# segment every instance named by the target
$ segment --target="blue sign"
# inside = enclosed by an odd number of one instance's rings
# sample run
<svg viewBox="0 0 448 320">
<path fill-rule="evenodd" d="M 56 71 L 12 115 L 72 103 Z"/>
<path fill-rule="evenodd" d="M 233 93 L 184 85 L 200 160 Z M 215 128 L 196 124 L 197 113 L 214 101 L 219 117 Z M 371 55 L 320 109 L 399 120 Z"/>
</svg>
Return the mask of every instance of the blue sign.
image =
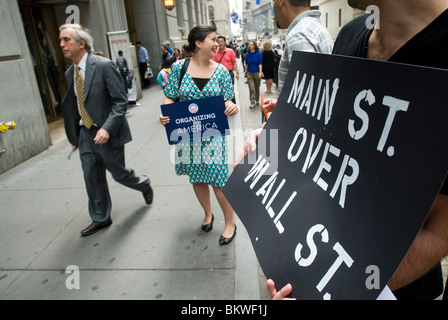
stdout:
<svg viewBox="0 0 448 320">
<path fill-rule="evenodd" d="M 163 116 L 168 116 L 171 122 L 165 126 L 169 144 L 173 145 L 182 142 L 207 139 L 228 134 L 229 125 L 227 117 L 224 112 L 225 110 L 225 104 L 223 95 L 213 97 L 195 100 L 186 101 L 170 104 L 162 105 L 161 109 Z"/>
<path fill-rule="evenodd" d="M 238 13 L 233 13 L 231 16 L 231 18 L 233 23 L 237 23 L 237 22 L 239 18 Z"/>
</svg>

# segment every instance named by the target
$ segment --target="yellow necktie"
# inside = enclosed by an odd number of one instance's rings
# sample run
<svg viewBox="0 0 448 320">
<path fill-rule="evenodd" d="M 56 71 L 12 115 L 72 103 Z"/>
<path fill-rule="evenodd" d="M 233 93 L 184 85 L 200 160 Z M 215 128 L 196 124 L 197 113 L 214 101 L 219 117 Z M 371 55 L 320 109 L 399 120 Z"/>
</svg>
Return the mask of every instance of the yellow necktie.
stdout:
<svg viewBox="0 0 448 320">
<path fill-rule="evenodd" d="M 80 68 L 78 65 L 76 68 L 76 87 L 78 99 L 80 110 L 81 117 L 83 124 L 86 128 L 90 129 L 94 123 L 94 122 L 86 110 L 84 104 L 84 80 L 80 72 Z"/>
</svg>

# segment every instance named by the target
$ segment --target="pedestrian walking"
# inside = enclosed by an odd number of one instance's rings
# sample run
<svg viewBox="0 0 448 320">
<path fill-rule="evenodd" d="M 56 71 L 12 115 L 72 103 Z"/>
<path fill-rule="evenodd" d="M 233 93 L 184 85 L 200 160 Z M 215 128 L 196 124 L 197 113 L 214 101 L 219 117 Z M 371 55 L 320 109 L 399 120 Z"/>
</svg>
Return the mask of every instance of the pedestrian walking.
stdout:
<svg viewBox="0 0 448 320">
<path fill-rule="evenodd" d="M 241 62 L 242 64 L 244 70 L 245 68 L 245 55 L 247 52 L 247 44 L 246 43 L 242 44 L 242 45 L 240 49 Z"/>
<path fill-rule="evenodd" d="M 168 52 L 167 47 L 168 46 L 164 45 L 162 46 L 161 47 L 161 51 L 162 53 L 161 58 L 161 62 L 159 67 L 160 71 L 162 69 L 166 59 L 170 58 L 171 60 L 171 55 L 169 51 Z"/>
<path fill-rule="evenodd" d="M 235 75 L 237 80 L 239 80 L 239 72 L 235 54 L 233 49 L 227 47 L 226 42 L 226 38 L 223 36 L 218 36 L 218 40 L 217 40 L 219 48 L 217 51 L 216 55 L 212 60 L 225 66 L 229 72 L 233 86 L 235 83 Z M 231 100 L 236 103 L 235 97 Z"/>
<path fill-rule="evenodd" d="M 219 48 L 216 53 L 215 57 L 212 60 L 221 64 L 225 66 L 229 72 L 233 85 L 235 82 L 235 75 L 237 80 L 239 80 L 239 72 L 235 54 L 233 49 L 227 47 L 226 42 L 226 38 L 223 36 L 218 36 L 218 40 L 217 40 Z"/>
<path fill-rule="evenodd" d="M 147 49 L 143 47 L 141 42 L 137 40 L 136 44 L 139 68 L 141 83 L 142 90 L 150 85 L 149 79 L 147 79 L 145 75 L 147 70 L 150 66 L 150 60 Z"/>
<path fill-rule="evenodd" d="M 173 55 L 174 49 L 170 47 L 170 43 L 165 43 L 164 46 L 165 48 L 168 52 L 171 58 Z"/>
<path fill-rule="evenodd" d="M 333 47 L 333 39 L 320 20 L 321 12 L 317 10 L 311 10 L 311 0 L 274 0 L 274 10 L 276 22 L 280 29 L 287 29 L 287 34 L 285 38 L 284 49 L 278 68 L 278 82 L 277 91 L 280 96 L 288 72 L 292 55 L 294 51 L 301 51 L 322 53 L 331 54 Z M 265 107 L 268 112 L 272 112 L 277 103 L 277 99 L 265 99 Z"/>
<path fill-rule="evenodd" d="M 93 54 L 93 39 L 88 30 L 77 24 L 65 24 L 60 27 L 60 44 L 64 57 L 70 59 L 73 63 L 65 73 L 68 87 L 68 91 L 62 102 L 62 108 L 66 133 L 73 151 L 79 150 L 80 157 L 89 203 L 89 212 L 92 222 L 88 227 L 81 231 L 81 236 L 87 236 L 95 233 L 99 230 L 112 224 L 111 213 L 111 202 L 106 175 L 106 168 L 116 181 L 128 187 L 142 192 L 147 204 L 151 204 L 153 200 L 153 191 L 148 177 L 144 175 L 137 176 L 132 169 L 125 168 L 125 158 L 124 145 L 131 141 L 131 132 L 125 116 L 128 105 L 125 89 L 122 78 L 114 63 L 110 60 Z"/>
<path fill-rule="evenodd" d="M 250 94 L 250 109 L 260 105 L 259 101 L 260 97 L 260 88 L 261 80 L 263 76 L 262 67 L 262 55 L 257 45 L 256 41 L 250 41 L 248 45 L 248 50 L 245 56 L 246 62 L 245 68 Z"/>
<path fill-rule="evenodd" d="M 174 103 L 178 99 L 185 101 L 205 98 L 214 96 L 223 95 L 225 102 L 225 115 L 230 116 L 237 114 L 239 110 L 238 106 L 231 101 L 235 94 L 228 70 L 222 65 L 212 61 L 218 49 L 216 30 L 216 26 L 197 26 L 190 31 L 188 38 L 189 44 L 187 50 L 192 53 L 191 59 L 180 60 L 172 65 L 165 90 L 164 104 Z M 225 137 L 214 137 L 197 141 L 183 142 L 176 145 L 176 161 L 175 168 L 177 175 L 188 175 L 196 196 L 204 211 L 205 216 L 200 228 L 206 232 L 212 231 L 214 218 L 211 206 L 209 186 L 211 186 L 223 212 L 225 221 L 224 229 L 219 239 L 219 245 L 227 245 L 233 240 L 236 233 L 236 227 L 233 216 L 233 209 L 221 191 L 229 176 L 227 160 L 228 156 L 228 148 Z M 180 81 L 182 67 L 188 60 L 189 64 L 182 81 Z M 161 125 L 166 125 L 170 121 L 169 117 L 160 116 Z"/>
<path fill-rule="evenodd" d="M 186 43 L 182 45 L 181 52 L 181 59 L 191 58 L 192 57 L 192 53 L 189 50 L 189 44 L 187 41 Z"/>
<path fill-rule="evenodd" d="M 171 57 L 171 61 L 172 59 L 173 63 L 179 60 L 180 59 L 182 59 L 180 49 L 178 48 L 174 48 L 173 51 L 173 55 Z"/>
<path fill-rule="evenodd" d="M 173 62 L 172 58 L 166 58 L 162 67 L 162 69 L 159 73 L 157 79 L 158 84 L 163 88 L 165 88 L 168 77 L 170 71 L 171 65 L 172 67 Z"/>
<path fill-rule="evenodd" d="M 262 63 L 263 77 L 266 81 L 266 85 L 267 89 L 266 94 L 271 94 L 272 92 L 272 87 L 274 76 L 275 55 L 270 41 L 265 41 L 263 44 L 262 59 Z"/>
<path fill-rule="evenodd" d="M 129 69 L 128 64 L 126 59 L 123 55 L 123 51 L 119 49 L 118 54 L 118 56 L 116 60 L 116 64 L 121 75 L 125 86 L 126 92 L 126 94 L 131 87 L 132 89 L 132 84 L 129 80 L 128 78 L 129 74 Z"/>
</svg>

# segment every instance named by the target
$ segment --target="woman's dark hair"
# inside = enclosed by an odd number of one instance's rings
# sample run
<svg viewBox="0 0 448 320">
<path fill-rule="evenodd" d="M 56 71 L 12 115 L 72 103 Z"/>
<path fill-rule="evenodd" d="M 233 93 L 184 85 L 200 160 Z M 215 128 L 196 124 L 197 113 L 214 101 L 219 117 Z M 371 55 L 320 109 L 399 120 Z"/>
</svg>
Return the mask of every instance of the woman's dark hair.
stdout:
<svg viewBox="0 0 448 320">
<path fill-rule="evenodd" d="M 259 47 L 258 46 L 257 41 L 252 40 L 248 42 L 251 43 L 251 41 L 254 45 L 255 52 L 259 51 Z"/>
<path fill-rule="evenodd" d="M 203 42 L 210 33 L 218 31 L 216 30 L 218 29 L 214 26 L 204 25 L 200 25 L 195 27 L 190 31 L 188 38 L 188 46 L 187 48 L 189 52 L 194 53 L 196 46 L 195 42 L 198 41 Z"/>
</svg>

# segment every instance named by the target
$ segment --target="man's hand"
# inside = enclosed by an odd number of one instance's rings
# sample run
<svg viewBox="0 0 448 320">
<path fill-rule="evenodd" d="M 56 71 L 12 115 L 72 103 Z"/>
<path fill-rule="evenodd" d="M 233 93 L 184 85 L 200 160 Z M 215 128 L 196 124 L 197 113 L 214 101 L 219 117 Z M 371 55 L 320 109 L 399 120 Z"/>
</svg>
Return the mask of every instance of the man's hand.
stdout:
<svg viewBox="0 0 448 320">
<path fill-rule="evenodd" d="M 72 150 L 69 154 L 67 158 L 69 161 L 71 158 L 72 154 L 78 150 L 78 147 L 73 145 L 72 146 Z"/>
<path fill-rule="evenodd" d="M 267 99 L 265 100 L 264 101 L 264 105 L 262 106 L 266 111 L 268 113 L 273 111 L 277 103 L 277 99 Z"/>
<path fill-rule="evenodd" d="M 97 133 L 95 138 L 94 139 L 94 143 L 98 145 L 101 144 L 106 144 L 108 141 L 110 137 L 109 133 L 105 130 L 101 128 L 102 129 L 99 129 Z"/>
<path fill-rule="evenodd" d="M 250 149 L 251 152 L 255 152 L 257 147 L 256 143 L 258 138 L 258 137 L 262 131 L 264 126 L 264 124 L 258 129 L 254 130 L 249 133 L 249 138 L 245 140 L 245 142 L 243 148 L 239 153 L 236 158 L 233 168 L 235 168 L 243 159 Z"/>
<path fill-rule="evenodd" d="M 268 281 L 267 279 L 268 290 L 272 298 L 272 300 L 296 300 L 291 298 L 287 298 L 288 295 L 291 294 L 292 290 L 292 285 L 288 284 L 282 288 L 278 293 L 275 288 L 275 284 L 273 280 L 269 279 Z"/>
<path fill-rule="evenodd" d="M 263 123 L 260 127 L 259 129 L 254 130 L 250 132 L 249 137 L 245 142 L 242 150 L 238 154 L 234 163 L 233 168 L 235 168 L 241 161 L 249 151 L 249 148 L 251 152 L 255 152 L 257 147 L 256 144 L 258 138 L 263 129 L 266 124 L 267 123 Z M 262 107 L 268 112 L 272 112 L 275 107 L 277 103 L 277 99 L 266 99 L 265 101 L 264 99 L 264 104 Z"/>
</svg>

